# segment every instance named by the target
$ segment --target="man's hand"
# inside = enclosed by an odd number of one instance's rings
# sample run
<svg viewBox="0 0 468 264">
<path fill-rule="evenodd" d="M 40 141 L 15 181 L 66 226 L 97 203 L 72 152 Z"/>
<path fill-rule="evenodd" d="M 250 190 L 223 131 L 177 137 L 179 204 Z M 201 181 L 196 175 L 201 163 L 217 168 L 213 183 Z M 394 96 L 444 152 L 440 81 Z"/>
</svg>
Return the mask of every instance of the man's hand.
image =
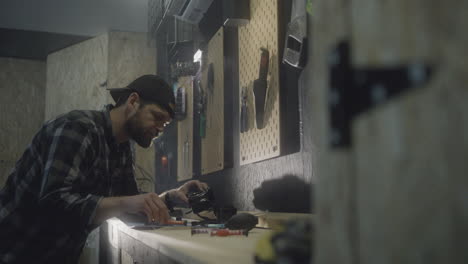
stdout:
<svg viewBox="0 0 468 264">
<path fill-rule="evenodd" d="M 145 213 L 148 219 L 148 222 L 158 222 L 165 225 L 170 218 L 168 211 L 168 209 L 162 199 L 155 193 L 148 193 L 144 194 L 124 197 L 122 200 L 122 207 L 125 212 L 130 213 L 137 213 L 141 212 Z"/>
<path fill-rule="evenodd" d="M 197 180 L 192 180 L 185 183 L 181 186 L 179 188 L 167 191 L 165 195 L 169 194 L 172 200 L 173 199 L 177 199 L 182 201 L 188 204 L 188 200 L 187 195 L 190 190 L 199 190 L 204 191 L 208 190 L 209 186 L 205 183 Z"/>
</svg>

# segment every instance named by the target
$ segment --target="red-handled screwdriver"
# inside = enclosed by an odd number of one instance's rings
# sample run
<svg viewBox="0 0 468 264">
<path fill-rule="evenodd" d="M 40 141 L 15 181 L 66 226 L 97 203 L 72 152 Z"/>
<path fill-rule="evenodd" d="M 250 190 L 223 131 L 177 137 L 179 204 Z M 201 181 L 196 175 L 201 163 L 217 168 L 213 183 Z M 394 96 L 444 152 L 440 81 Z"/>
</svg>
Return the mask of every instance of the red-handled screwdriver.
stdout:
<svg viewBox="0 0 468 264">
<path fill-rule="evenodd" d="M 243 235 L 248 236 L 248 231 L 246 230 L 236 230 L 222 229 L 219 229 L 211 231 L 210 235 L 213 236 L 224 236 L 239 235 Z"/>
</svg>

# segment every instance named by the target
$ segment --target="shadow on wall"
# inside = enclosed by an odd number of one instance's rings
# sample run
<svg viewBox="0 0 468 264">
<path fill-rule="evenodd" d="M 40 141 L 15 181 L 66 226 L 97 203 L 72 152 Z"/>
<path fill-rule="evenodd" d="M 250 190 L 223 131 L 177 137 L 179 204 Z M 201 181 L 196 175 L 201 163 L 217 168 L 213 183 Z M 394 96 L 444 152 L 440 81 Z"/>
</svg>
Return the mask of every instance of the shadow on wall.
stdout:
<svg viewBox="0 0 468 264">
<path fill-rule="evenodd" d="M 278 179 L 264 181 L 259 188 L 254 189 L 254 197 L 253 204 L 257 209 L 266 211 L 275 212 L 302 213 L 309 213 L 313 212 L 313 205 L 311 202 L 311 196 L 313 192 L 311 183 L 307 183 L 295 175 L 287 175 Z"/>
</svg>

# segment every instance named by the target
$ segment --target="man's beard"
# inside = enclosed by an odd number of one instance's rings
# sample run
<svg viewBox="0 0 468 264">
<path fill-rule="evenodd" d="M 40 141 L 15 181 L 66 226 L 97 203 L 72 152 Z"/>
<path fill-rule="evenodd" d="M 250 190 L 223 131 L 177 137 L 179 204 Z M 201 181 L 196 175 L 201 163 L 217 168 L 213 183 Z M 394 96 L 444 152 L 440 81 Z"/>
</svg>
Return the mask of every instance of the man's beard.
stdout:
<svg viewBox="0 0 468 264">
<path fill-rule="evenodd" d="M 137 116 L 139 116 L 138 113 L 137 114 L 131 117 L 127 122 L 125 126 L 131 139 L 135 141 L 138 145 L 144 148 L 149 148 L 152 144 L 153 139 L 152 135 L 145 134 L 146 131 L 145 131 L 140 122 L 138 122 Z"/>
</svg>

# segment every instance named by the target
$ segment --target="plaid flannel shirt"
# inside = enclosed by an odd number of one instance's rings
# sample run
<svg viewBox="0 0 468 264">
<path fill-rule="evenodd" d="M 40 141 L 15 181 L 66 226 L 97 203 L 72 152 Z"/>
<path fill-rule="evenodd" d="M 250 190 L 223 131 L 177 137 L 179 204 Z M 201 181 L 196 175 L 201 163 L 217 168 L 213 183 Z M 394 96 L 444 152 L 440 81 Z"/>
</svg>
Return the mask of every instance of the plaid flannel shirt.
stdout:
<svg viewBox="0 0 468 264">
<path fill-rule="evenodd" d="M 117 144 L 113 135 L 109 111 L 112 107 L 108 105 L 104 111 L 72 111 L 44 124 L 16 164 L 0 194 L 0 263 L 77 263 L 82 249 L 89 233 L 94 227 L 91 223 L 98 203 L 101 197 L 138 194 L 133 172 L 133 159 L 129 142 Z"/>
</svg>

